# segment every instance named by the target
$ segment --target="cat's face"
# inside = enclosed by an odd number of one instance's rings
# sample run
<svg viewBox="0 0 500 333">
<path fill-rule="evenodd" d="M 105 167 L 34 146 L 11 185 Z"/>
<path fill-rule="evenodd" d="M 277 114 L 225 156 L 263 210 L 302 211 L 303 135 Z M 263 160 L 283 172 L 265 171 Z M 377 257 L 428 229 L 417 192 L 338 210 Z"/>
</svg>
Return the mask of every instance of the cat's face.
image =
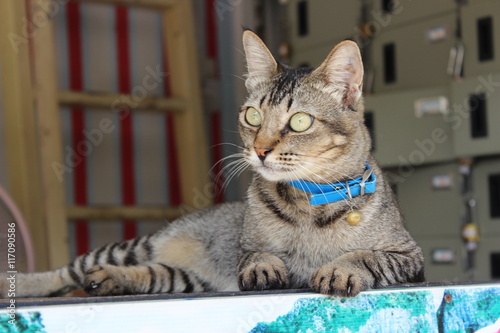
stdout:
<svg viewBox="0 0 500 333">
<path fill-rule="evenodd" d="M 339 44 L 316 70 L 288 68 L 277 63 L 263 43 L 253 32 L 245 31 L 243 39 L 249 73 L 246 82 L 249 95 L 241 109 L 239 117 L 239 131 L 245 147 L 245 159 L 257 172 L 270 181 L 284 181 L 302 179 L 322 183 L 336 182 L 346 178 L 350 171 L 366 161 L 370 143 L 363 121 L 363 107 L 361 92 L 363 69 L 358 47 L 352 41 Z"/>
</svg>

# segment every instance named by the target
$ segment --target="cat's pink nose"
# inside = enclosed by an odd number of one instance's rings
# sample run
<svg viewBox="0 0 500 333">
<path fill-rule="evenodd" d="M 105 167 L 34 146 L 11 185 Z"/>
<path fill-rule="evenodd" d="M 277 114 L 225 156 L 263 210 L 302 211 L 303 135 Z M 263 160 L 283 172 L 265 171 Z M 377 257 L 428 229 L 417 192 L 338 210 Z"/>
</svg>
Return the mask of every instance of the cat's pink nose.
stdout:
<svg viewBox="0 0 500 333">
<path fill-rule="evenodd" d="M 260 160 L 263 162 L 268 154 L 274 149 L 270 148 L 258 148 L 256 147 L 254 148 Z"/>
</svg>

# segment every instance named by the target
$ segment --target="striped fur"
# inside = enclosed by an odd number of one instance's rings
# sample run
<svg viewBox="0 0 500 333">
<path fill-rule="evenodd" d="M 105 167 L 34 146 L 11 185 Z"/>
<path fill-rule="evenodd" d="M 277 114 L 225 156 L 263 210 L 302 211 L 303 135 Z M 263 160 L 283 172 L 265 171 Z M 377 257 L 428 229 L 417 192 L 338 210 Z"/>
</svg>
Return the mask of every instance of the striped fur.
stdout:
<svg viewBox="0 0 500 333">
<path fill-rule="evenodd" d="M 237 257 L 233 252 L 237 249 L 242 226 L 245 204 L 237 202 L 224 204 L 189 214 L 164 227 L 154 234 L 119 243 L 109 244 L 76 258 L 72 263 L 53 271 L 29 274 L 17 274 L 16 297 L 60 296 L 78 288 L 82 288 L 92 295 L 113 295 L 159 293 L 182 293 L 233 290 L 237 289 L 236 275 Z M 6 295 L 6 291 L 1 289 L 2 295 Z M 223 256 L 230 252 L 233 256 Z"/>
<path fill-rule="evenodd" d="M 375 160 L 370 155 L 371 141 L 364 123 L 364 106 L 361 94 L 363 68 L 358 47 L 352 42 L 343 42 L 334 49 L 317 69 L 296 69 L 277 63 L 260 39 L 248 31 L 243 38 L 249 73 L 245 84 L 250 93 L 241 110 L 239 127 L 244 146 L 245 158 L 256 173 L 248 192 L 248 205 L 241 242 L 242 257 L 238 269 L 238 286 L 244 290 L 309 287 L 318 292 L 343 296 L 354 296 L 363 290 L 396 284 L 424 281 L 422 251 L 404 228 L 403 219 L 389 186 Z M 286 184 L 286 180 L 302 179 L 319 183 L 335 183 L 359 177 L 364 171 L 367 160 L 378 179 L 376 192 L 320 206 L 310 206 L 306 193 Z M 313 117 L 313 125 L 304 132 L 294 132 L 290 125 L 291 117 L 297 113 L 305 113 Z M 257 127 L 246 122 L 246 112 L 251 108 L 261 115 L 261 124 Z M 354 210 L 361 211 L 362 219 L 358 225 L 350 225 L 346 220 L 347 213 Z M 266 151 L 265 156 L 258 156 L 261 151 Z"/>
<path fill-rule="evenodd" d="M 60 295 L 80 286 L 93 295 L 102 295 L 279 289 L 308 287 L 320 293 L 343 296 L 354 296 L 364 290 L 398 284 L 424 281 L 422 251 L 403 226 L 403 218 L 381 170 L 369 152 L 371 145 L 370 138 L 364 124 L 361 91 L 363 71 L 359 50 L 353 42 L 344 42 L 338 45 L 317 69 L 293 69 L 277 63 L 263 43 L 254 33 L 246 31 L 243 39 L 249 72 L 246 84 L 249 93 L 239 117 L 239 128 L 244 147 L 244 163 L 251 166 L 255 172 L 245 202 L 229 203 L 189 214 L 169 224 L 154 234 L 121 243 L 109 244 L 77 258 L 70 264 L 55 271 L 18 275 L 16 297 Z M 319 206 L 311 206 L 306 193 L 288 185 L 287 180 L 303 179 L 320 183 L 334 183 L 360 177 L 368 160 L 377 178 L 377 192 Z M 311 116 L 312 126 L 301 133 L 294 131 L 289 121 L 297 112 Z M 246 121 L 246 113 L 251 107 L 260 113 L 262 122 L 256 125 Z M 347 213 L 357 209 L 362 215 L 361 223 L 351 226 L 346 220 Z M 5 279 L 0 279 L 0 294 L 6 295 Z M 235 164 L 235 173 L 242 169 L 242 164 Z"/>
</svg>

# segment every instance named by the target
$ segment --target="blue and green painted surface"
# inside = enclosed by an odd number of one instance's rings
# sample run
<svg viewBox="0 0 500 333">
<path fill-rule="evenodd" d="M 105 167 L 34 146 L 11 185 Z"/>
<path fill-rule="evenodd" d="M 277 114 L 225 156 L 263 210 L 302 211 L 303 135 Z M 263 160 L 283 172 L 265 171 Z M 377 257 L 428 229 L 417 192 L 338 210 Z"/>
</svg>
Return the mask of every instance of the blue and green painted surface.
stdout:
<svg viewBox="0 0 500 333">
<path fill-rule="evenodd" d="M 362 294 L 358 297 L 347 299 L 315 298 L 299 299 L 292 310 L 288 313 L 269 323 L 259 323 L 252 331 L 253 333 L 276 332 L 405 332 L 475 332 L 482 328 L 493 325 L 500 317 L 500 288 L 485 288 L 481 289 L 454 289 L 444 290 L 439 307 L 435 308 L 435 293 L 425 290 L 401 293 Z M 498 333 L 500 329 L 492 332 Z"/>
<path fill-rule="evenodd" d="M 328 297 L 310 293 L 260 294 L 243 294 L 237 296 L 224 294 L 218 294 L 211 297 L 174 298 L 167 296 L 142 296 L 134 298 L 113 298 L 113 302 L 87 299 L 81 303 L 70 301 L 66 304 L 45 305 L 48 301 L 37 301 L 37 306 L 29 306 L 30 302 L 22 303 L 16 310 L 14 322 L 6 309 L 0 309 L 0 332 L 149 332 L 250 332 L 254 333 L 275 332 L 337 332 L 341 333 L 356 332 L 433 332 L 460 333 L 465 332 L 500 333 L 500 284 L 466 286 L 403 288 L 364 292 L 354 298 L 344 298 Z"/>
<path fill-rule="evenodd" d="M 42 323 L 41 316 L 40 312 L 27 312 L 29 313 L 24 313 L 12 315 L 0 314 L 0 332 L 4 333 L 17 332 L 22 332 L 39 333 L 46 332 Z"/>
</svg>

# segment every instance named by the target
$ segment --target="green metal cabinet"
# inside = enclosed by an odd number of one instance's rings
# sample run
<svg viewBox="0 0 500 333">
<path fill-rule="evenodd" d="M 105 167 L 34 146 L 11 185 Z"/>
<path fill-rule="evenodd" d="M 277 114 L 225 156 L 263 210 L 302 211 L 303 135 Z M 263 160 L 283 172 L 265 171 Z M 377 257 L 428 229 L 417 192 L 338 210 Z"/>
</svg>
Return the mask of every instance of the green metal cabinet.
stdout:
<svg viewBox="0 0 500 333">
<path fill-rule="evenodd" d="M 471 0 L 468 5 L 464 6 L 462 12 L 463 40 L 465 47 L 464 70 L 464 74 L 466 78 L 470 78 L 487 73 L 496 72 L 500 72 L 500 1 L 492 0 Z M 478 34 L 478 20 L 490 17 L 492 20 L 492 35 L 493 59 L 483 61 L 479 60 L 479 53 L 478 49 L 479 45 Z"/>
<path fill-rule="evenodd" d="M 500 72 L 495 73 L 489 73 L 466 79 L 461 82 L 456 82 L 451 85 L 451 96 L 452 102 L 450 106 L 450 113 L 447 118 L 447 122 L 453 130 L 454 142 L 454 152 L 456 156 L 479 156 L 495 154 L 500 154 Z M 477 103 L 470 103 L 471 95 L 475 95 L 482 96 L 481 100 L 484 105 L 484 114 L 477 116 L 484 119 L 475 120 L 473 113 L 480 111 Z M 486 134 L 483 136 L 473 137 L 473 128 L 476 126 L 484 127 Z M 479 125 L 474 123 L 479 122 Z"/>
<path fill-rule="evenodd" d="M 289 12 L 288 16 L 289 24 L 289 32 L 290 42 L 293 47 L 293 52 L 297 54 L 310 49 L 326 46 L 333 47 L 335 42 L 350 37 L 354 34 L 359 22 L 360 5 L 361 1 L 345 1 L 341 3 L 334 1 L 326 1 L 308 0 L 306 1 L 292 0 L 289 3 Z M 307 33 L 303 35 L 299 35 L 299 7 L 301 2 L 307 7 L 306 24 L 307 22 Z M 327 52 L 324 57 L 329 53 Z"/>
<path fill-rule="evenodd" d="M 453 159 L 453 143 L 451 129 L 446 123 L 442 114 L 432 114 L 416 117 L 414 105 L 415 101 L 422 98 L 441 96 L 448 98 L 450 90 L 445 86 L 433 88 L 371 95 L 365 98 L 366 110 L 373 113 L 375 151 L 374 154 L 383 167 L 395 167 L 410 166 L 414 168 L 425 164 L 438 162 Z"/>
<path fill-rule="evenodd" d="M 396 28 L 389 27 L 376 36 L 372 43 L 372 67 L 374 71 L 374 93 L 382 93 L 410 89 L 416 89 L 449 84 L 451 79 L 447 72 L 450 49 L 454 44 L 453 38 L 449 36 L 443 40 L 432 42 L 428 41 L 426 36 L 430 29 L 442 26 L 450 35 L 455 27 L 455 17 L 453 12 L 438 16 L 434 16 L 426 20 L 414 22 L 409 22 Z M 393 82 L 387 82 L 385 73 L 387 64 L 385 59 L 384 48 L 391 44 L 394 44 L 394 56 L 395 62 L 390 66 L 394 66 L 395 78 Z"/>
</svg>

